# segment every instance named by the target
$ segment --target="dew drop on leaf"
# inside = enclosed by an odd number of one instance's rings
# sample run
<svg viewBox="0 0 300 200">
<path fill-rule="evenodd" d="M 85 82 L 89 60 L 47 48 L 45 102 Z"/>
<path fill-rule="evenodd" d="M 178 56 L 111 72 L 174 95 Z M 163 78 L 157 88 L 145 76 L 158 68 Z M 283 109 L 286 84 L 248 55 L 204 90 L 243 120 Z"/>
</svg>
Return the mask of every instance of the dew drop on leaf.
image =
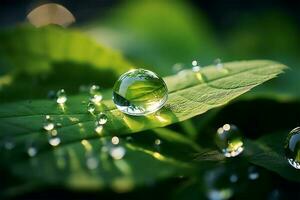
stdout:
<svg viewBox="0 0 300 200">
<path fill-rule="evenodd" d="M 223 64 L 220 58 L 218 58 L 214 60 L 214 64 L 218 69 L 222 69 L 223 68 Z"/>
<path fill-rule="evenodd" d="M 195 59 L 193 62 L 192 60 L 192 71 L 196 73 L 198 73 L 201 69 L 201 67 Z"/>
<path fill-rule="evenodd" d="M 53 137 L 52 135 L 51 138 L 50 136 L 48 141 L 51 146 L 57 146 L 61 143 L 61 139 L 59 137 L 55 136 Z"/>
<path fill-rule="evenodd" d="M 119 146 L 117 147 L 112 147 L 109 152 L 112 158 L 116 160 L 118 160 L 122 159 L 125 155 L 126 151 L 124 147 Z"/>
<path fill-rule="evenodd" d="M 100 125 L 103 125 L 107 123 L 108 119 L 106 115 L 107 114 L 101 113 L 99 113 L 97 117 L 97 122 L 96 123 Z"/>
<path fill-rule="evenodd" d="M 142 69 L 135 69 L 127 72 L 120 76 L 120 77 L 116 82 L 113 89 L 113 100 L 116 106 L 120 111 L 129 115 L 141 116 L 156 112 L 158 110 L 163 107 L 167 100 L 168 96 L 168 92 L 167 87 L 163 79 L 153 72 L 148 70 Z"/>
<path fill-rule="evenodd" d="M 243 144 L 243 138 L 239 130 L 235 125 L 229 124 L 225 124 L 217 130 L 217 135 L 216 133 L 215 140 L 216 144 L 219 148 L 225 157 L 233 157 L 237 156 L 241 153 L 242 153 L 244 149 Z"/>
<path fill-rule="evenodd" d="M 28 156 L 32 157 L 36 156 L 37 152 L 38 152 L 36 147 L 32 145 L 31 145 L 27 148 L 27 152 Z"/>
<path fill-rule="evenodd" d="M 56 100 L 58 104 L 63 104 L 67 101 L 67 97 L 64 89 L 62 89 L 58 91 L 57 94 L 57 100 Z"/>
<path fill-rule="evenodd" d="M 95 104 L 99 104 L 103 97 L 100 91 L 100 87 L 97 85 L 92 85 L 89 90 L 91 96 L 90 101 L 94 102 Z"/>
<path fill-rule="evenodd" d="M 88 112 L 92 114 L 93 114 L 96 108 L 95 104 L 93 103 L 95 102 L 89 102 L 87 108 Z"/>
<path fill-rule="evenodd" d="M 258 179 L 260 175 L 256 167 L 252 166 L 251 165 L 248 169 L 248 179 L 253 180 L 254 180 Z"/>
<path fill-rule="evenodd" d="M 116 136 L 114 136 L 114 138 L 113 136 L 111 140 L 112 144 L 116 145 L 119 144 L 119 138 Z"/>
<path fill-rule="evenodd" d="M 284 148 L 285 150 L 285 155 L 289 164 L 296 169 L 300 169 L 300 127 L 296 127 L 298 128 L 293 129 L 288 135 L 286 139 Z"/>
<path fill-rule="evenodd" d="M 46 115 L 44 125 L 43 126 L 44 130 L 49 131 L 53 130 L 55 127 L 55 125 L 52 120 L 50 116 L 48 115 Z"/>
</svg>

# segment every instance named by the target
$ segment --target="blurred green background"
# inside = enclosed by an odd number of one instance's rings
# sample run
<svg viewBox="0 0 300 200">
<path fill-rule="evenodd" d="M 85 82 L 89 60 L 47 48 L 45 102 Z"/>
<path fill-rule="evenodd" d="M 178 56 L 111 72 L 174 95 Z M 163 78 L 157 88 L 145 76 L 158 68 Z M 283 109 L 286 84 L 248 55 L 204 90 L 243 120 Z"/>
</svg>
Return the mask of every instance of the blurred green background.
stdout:
<svg viewBox="0 0 300 200">
<path fill-rule="evenodd" d="M 196 60 L 203 66 L 212 64 L 216 58 L 221 58 L 224 62 L 236 60 L 267 59 L 278 61 L 290 67 L 283 75 L 255 89 L 250 95 L 255 94 L 286 95 L 296 97 L 300 96 L 299 82 L 300 72 L 300 22 L 299 3 L 289 0 L 221 0 L 217 1 L 177 0 L 130 0 L 126 1 L 108 0 L 88 0 L 80 1 L 62 0 L 52 2 L 61 4 L 70 10 L 76 18 L 76 22 L 66 29 L 75 29 L 85 33 L 106 47 L 114 49 L 122 54 L 130 62 L 126 68 L 133 66 L 148 68 L 163 76 L 174 74 L 174 67 L 175 63 L 182 63 L 183 68 L 191 68 L 191 60 Z M 269 101 L 259 100 L 253 102 L 250 100 L 228 106 L 215 119 L 215 113 L 211 112 L 201 121 L 201 117 L 196 119 L 197 129 L 205 129 L 205 132 L 210 132 L 227 120 L 233 120 L 245 130 L 245 134 L 251 138 L 256 138 L 262 133 L 292 126 L 297 123 L 297 113 L 288 113 L 300 104 L 296 103 L 288 108 L 283 105 L 278 109 L 278 101 L 272 106 Z M 55 74 L 50 74 L 47 78 L 32 76 L 17 77 L 21 84 L 15 83 L 12 89 L 0 91 L 0 102 L 12 99 L 13 93 L 17 93 L 19 99 L 46 98 L 48 91 L 67 87 L 68 95 L 77 94 L 79 85 L 89 84 L 97 79 L 98 75 L 95 70 L 84 65 L 71 63 L 59 63 L 53 68 L 58 69 Z M 26 16 L 30 10 L 46 1 L 29 1 L 5 0 L 0 2 L 0 30 L 7 30 L 17 25 L 27 23 Z M 281 192 L 297 191 L 298 187 L 295 183 L 287 183 L 277 175 L 275 182 L 270 183 L 272 179 L 267 176 L 272 176 L 263 169 L 259 168 L 263 178 L 259 186 L 273 187 L 268 199 L 281 199 Z M 143 198 L 145 193 L 168 191 L 177 195 L 175 185 L 179 178 L 174 178 L 139 190 L 132 194 L 127 194 L 126 198 L 134 197 L 138 199 Z M 61 188 L 46 188 L 32 195 L 35 197 L 45 197 L 43 193 L 47 193 L 47 198 L 55 198 L 58 193 L 60 198 L 69 197 Z M 179 197 L 185 200 L 185 195 L 199 199 L 203 196 L 193 196 L 198 188 L 192 188 L 201 183 L 188 183 Z M 103 76 L 105 84 L 100 84 L 105 88 L 110 88 L 118 74 L 112 75 L 110 71 L 106 71 Z M 281 126 L 282 118 L 274 122 L 272 114 L 276 105 L 279 112 L 289 116 L 288 122 Z M 81 192 L 73 194 L 72 198 L 84 199 L 86 197 L 97 198 L 97 192 L 91 194 Z M 6 63 L 0 63 L 0 75 L 4 76 L 10 69 Z M 252 119 L 253 126 L 249 127 L 249 120 L 241 117 L 244 113 L 238 113 L 242 108 L 248 112 L 246 118 Z M 101 194 L 117 199 L 121 196 L 105 191 Z M 242 186 L 244 192 L 246 187 L 257 188 L 255 184 Z M 83 41 L 82 44 L 87 44 L 84 38 L 75 38 L 75 41 Z M 223 170 L 216 169 L 216 174 L 224 175 Z M 64 69 L 69 71 L 69 78 L 65 77 Z M 118 62 L 111 64 L 118 69 Z M 205 143 L 199 136 L 198 143 Z M 33 96 L 31 90 L 39 92 Z M 205 119 L 209 122 L 205 127 L 201 123 L 206 124 Z M 16 32 L 16 41 L 20 40 Z M 49 85 L 50 81 L 58 83 Z M 90 69 L 86 72 L 82 67 Z M 73 77 L 81 77 L 75 81 Z M 1 99 L 7 95 L 7 99 Z M 46 192 L 52 191 L 52 195 Z M 25 86 L 26 92 L 22 91 Z M 31 193 L 28 198 L 32 198 Z M 89 75 L 84 76 L 85 72 Z"/>
</svg>

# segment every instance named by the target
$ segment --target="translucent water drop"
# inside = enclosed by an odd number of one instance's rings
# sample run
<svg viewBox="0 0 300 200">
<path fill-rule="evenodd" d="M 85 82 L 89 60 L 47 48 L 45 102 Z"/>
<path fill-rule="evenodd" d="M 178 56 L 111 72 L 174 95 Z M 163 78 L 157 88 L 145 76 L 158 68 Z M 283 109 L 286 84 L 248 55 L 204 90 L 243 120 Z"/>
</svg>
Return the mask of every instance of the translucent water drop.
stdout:
<svg viewBox="0 0 300 200">
<path fill-rule="evenodd" d="M 285 141 L 285 145 L 284 147 L 285 151 L 285 155 L 287 159 L 288 163 L 296 169 L 300 169 L 300 127 L 296 127 L 298 128 L 293 129 L 288 135 Z"/>
<path fill-rule="evenodd" d="M 100 87 L 97 85 L 93 85 L 91 86 L 89 91 L 91 96 L 90 100 L 93 102 L 97 104 L 101 102 L 99 101 L 101 101 L 103 97 L 100 91 Z"/>
<path fill-rule="evenodd" d="M 214 60 L 214 65 L 219 69 L 223 68 L 223 64 L 220 58 L 218 58 Z"/>
<path fill-rule="evenodd" d="M 224 156 L 229 157 L 234 157 L 238 155 L 243 152 L 244 149 L 243 144 L 243 139 L 241 134 L 239 130 L 235 125 L 229 124 L 225 124 L 217 130 L 217 133 L 215 139 L 217 145 L 220 149 L 224 155 Z"/>
<path fill-rule="evenodd" d="M 101 113 L 99 114 L 98 114 L 97 118 L 97 122 L 99 125 L 103 125 L 107 123 L 108 119 L 106 115 L 107 114 Z"/>
<path fill-rule="evenodd" d="M 192 66 L 192 71 L 196 73 L 200 71 L 201 69 L 201 67 L 195 59 L 193 62 L 192 60 L 192 64 L 193 68 Z"/>
<path fill-rule="evenodd" d="M 174 73 L 178 73 L 184 69 L 184 65 L 181 63 L 177 63 L 173 65 L 172 70 Z"/>
<path fill-rule="evenodd" d="M 98 163 L 99 163 L 96 157 L 95 157 L 91 155 L 90 155 L 88 156 L 87 156 L 86 160 L 86 164 L 89 169 L 93 170 L 97 168 L 98 167 Z"/>
<path fill-rule="evenodd" d="M 62 89 L 58 91 L 57 94 L 57 100 L 56 100 L 58 104 L 63 104 L 67 101 L 67 97 L 64 89 Z"/>
<path fill-rule="evenodd" d="M 93 103 L 95 102 L 89 102 L 88 104 L 88 108 L 87 108 L 89 113 L 93 114 L 96 108 L 95 104 Z"/>
<path fill-rule="evenodd" d="M 50 99 L 54 100 L 56 98 L 56 94 L 54 90 L 49 90 L 51 91 L 48 91 L 47 97 Z"/>
<path fill-rule="evenodd" d="M 141 116 L 156 112 L 158 110 L 163 107 L 167 100 L 168 96 L 168 92 L 167 87 L 163 79 L 161 78 L 153 72 L 143 69 L 135 69 L 125 73 L 122 75 L 120 77 L 116 82 L 113 89 L 113 100 L 116 106 L 120 111 L 129 115 Z"/>
<path fill-rule="evenodd" d="M 14 140 L 11 138 L 5 138 L 4 140 L 4 144 L 3 145 L 6 150 L 12 150 L 15 146 L 16 145 Z"/>
<path fill-rule="evenodd" d="M 126 151 L 125 148 L 124 148 L 120 146 L 116 147 L 112 147 L 109 152 L 112 158 L 118 160 L 122 159 L 125 155 Z"/>
<path fill-rule="evenodd" d="M 127 136 L 126 139 L 127 142 L 132 142 L 133 140 L 132 136 Z"/>
<path fill-rule="evenodd" d="M 157 139 L 154 141 L 155 145 L 160 145 L 161 144 L 161 140 L 159 139 Z"/>
<path fill-rule="evenodd" d="M 229 178 L 230 182 L 235 183 L 238 181 L 238 176 L 235 174 L 231 174 Z"/>
<path fill-rule="evenodd" d="M 95 129 L 94 129 L 97 134 L 101 134 L 103 129 L 103 126 L 98 124 L 96 124 Z"/>
<path fill-rule="evenodd" d="M 114 138 L 113 136 L 111 140 L 112 144 L 116 145 L 119 144 L 119 138 L 116 136 L 114 136 Z"/>
<path fill-rule="evenodd" d="M 59 137 L 55 136 L 56 137 L 50 137 L 48 141 L 51 146 L 57 146 L 61 143 L 61 139 Z"/>
<path fill-rule="evenodd" d="M 248 177 L 250 180 L 254 180 L 258 179 L 260 175 L 259 174 L 258 170 L 255 168 L 257 167 L 251 166 L 248 168 Z"/>
<path fill-rule="evenodd" d="M 55 125 L 52 120 L 50 116 L 48 115 L 46 115 L 44 125 L 43 126 L 44 130 L 49 131 L 53 130 L 55 127 Z"/>
<path fill-rule="evenodd" d="M 37 153 L 38 152 L 36 147 L 32 145 L 30 146 L 29 146 L 27 150 L 27 154 L 31 157 L 34 157 Z"/>
</svg>

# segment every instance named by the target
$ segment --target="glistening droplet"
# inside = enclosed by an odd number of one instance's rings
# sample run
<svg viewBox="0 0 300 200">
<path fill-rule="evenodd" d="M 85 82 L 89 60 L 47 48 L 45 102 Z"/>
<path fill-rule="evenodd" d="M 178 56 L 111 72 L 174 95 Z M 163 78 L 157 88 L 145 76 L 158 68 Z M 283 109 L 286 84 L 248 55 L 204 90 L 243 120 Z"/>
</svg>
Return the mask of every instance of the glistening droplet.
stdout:
<svg viewBox="0 0 300 200">
<path fill-rule="evenodd" d="M 120 111 L 129 115 L 141 116 L 156 112 L 158 110 L 163 107 L 167 100 L 168 94 L 167 87 L 163 79 L 153 72 L 148 70 L 142 69 L 134 69 L 136 70 L 131 70 L 120 76 L 120 77 L 116 82 L 113 89 L 113 100 L 116 106 Z"/>
<path fill-rule="evenodd" d="M 97 118 L 97 122 L 99 125 L 103 125 L 107 123 L 108 118 L 107 118 L 106 114 L 102 113 L 101 113 L 99 114 L 98 114 Z"/>
<path fill-rule="evenodd" d="M 67 97 L 64 89 L 62 89 L 58 91 L 57 94 L 57 100 L 56 100 L 58 104 L 63 104 L 67 101 Z"/>
<path fill-rule="evenodd" d="M 239 130 L 235 125 L 229 124 L 225 124 L 217 130 L 217 133 L 215 137 L 216 144 L 220 149 L 224 155 L 224 156 L 229 157 L 234 157 L 238 155 L 243 152 L 244 147 L 243 146 L 243 139 L 241 134 Z"/>
<path fill-rule="evenodd" d="M 289 164 L 296 169 L 300 169 L 300 127 L 296 127 L 298 128 L 293 129 L 288 135 L 285 141 L 284 150 L 285 148 L 285 155 Z"/>
<path fill-rule="evenodd" d="M 90 94 L 91 96 L 90 101 L 94 102 L 95 104 L 99 104 L 103 97 L 100 91 L 100 87 L 97 85 L 92 85 L 90 88 Z"/>
<path fill-rule="evenodd" d="M 87 107 L 89 108 L 87 108 L 89 113 L 93 114 L 96 108 L 95 104 L 93 103 L 95 102 L 89 102 Z"/>
<path fill-rule="evenodd" d="M 48 141 L 51 146 L 57 146 L 61 143 L 61 139 L 57 136 L 51 137 L 53 136 L 49 137 Z"/>
<path fill-rule="evenodd" d="M 126 152 L 125 148 L 120 146 L 116 147 L 112 147 L 109 152 L 110 152 L 111 157 L 116 160 L 119 160 L 123 158 Z"/>
<path fill-rule="evenodd" d="M 53 130 L 55 127 L 55 125 L 52 120 L 50 116 L 48 115 L 46 115 L 44 125 L 43 126 L 44 130 L 49 131 Z"/>
<path fill-rule="evenodd" d="M 220 58 L 218 58 L 214 60 L 214 65 L 219 69 L 223 68 L 223 64 Z"/>
<path fill-rule="evenodd" d="M 192 60 L 192 67 L 193 65 L 192 70 L 193 72 L 198 73 L 201 69 L 201 67 L 195 59 L 193 62 Z"/>
</svg>

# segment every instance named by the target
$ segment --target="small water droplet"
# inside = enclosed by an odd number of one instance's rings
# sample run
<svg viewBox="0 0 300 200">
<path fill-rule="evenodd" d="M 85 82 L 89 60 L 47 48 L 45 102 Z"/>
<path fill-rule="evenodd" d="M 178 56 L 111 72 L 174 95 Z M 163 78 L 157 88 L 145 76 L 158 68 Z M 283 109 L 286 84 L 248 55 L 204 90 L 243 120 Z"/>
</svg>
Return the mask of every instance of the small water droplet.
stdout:
<svg viewBox="0 0 300 200">
<path fill-rule="evenodd" d="M 132 136 L 127 136 L 126 139 L 127 142 L 132 142 L 133 140 Z"/>
<path fill-rule="evenodd" d="M 119 138 L 116 136 L 114 136 L 114 138 L 113 136 L 111 140 L 112 144 L 117 145 L 119 144 Z"/>
<path fill-rule="evenodd" d="M 27 150 L 27 154 L 31 157 L 32 157 L 36 156 L 37 152 L 38 152 L 36 147 L 32 145 L 28 147 Z"/>
<path fill-rule="evenodd" d="M 97 117 L 97 122 L 99 125 L 103 125 L 107 123 L 108 119 L 106 115 L 107 114 L 101 113 L 99 113 Z"/>
<path fill-rule="evenodd" d="M 238 181 L 238 176 L 235 174 L 231 174 L 229 178 L 230 182 L 235 183 Z"/>
<path fill-rule="evenodd" d="M 160 145 L 161 144 L 161 140 L 160 139 L 156 139 L 154 143 L 156 144 L 154 145 Z"/>
<path fill-rule="evenodd" d="M 48 141 L 51 146 L 57 146 L 61 143 L 61 139 L 59 137 L 55 136 L 56 137 L 49 137 L 49 140 Z"/>
<path fill-rule="evenodd" d="M 103 126 L 98 124 L 96 124 L 95 129 L 94 129 L 97 134 L 101 134 L 103 129 Z"/>
<path fill-rule="evenodd" d="M 52 120 L 50 116 L 48 115 L 45 116 L 45 121 L 43 126 L 44 130 L 49 131 L 53 130 L 55 127 L 55 125 Z"/>
<path fill-rule="evenodd" d="M 92 155 L 88 155 L 86 159 L 86 164 L 88 168 L 88 169 L 93 170 L 97 168 L 99 163 L 98 159 L 94 156 Z"/>
<path fill-rule="evenodd" d="M 103 97 L 100 91 L 100 87 L 97 85 L 93 85 L 91 86 L 89 91 L 91 96 L 90 101 L 94 102 L 95 104 L 99 104 L 100 102 L 103 98 Z"/>
<path fill-rule="evenodd" d="M 56 94 L 54 90 L 49 90 L 51 91 L 48 91 L 47 97 L 52 100 L 54 100 L 56 98 Z"/>
<path fill-rule="evenodd" d="M 116 106 L 120 111 L 129 115 L 140 116 L 145 115 L 156 112 L 158 110 L 163 107 L 167 100 L 168 92 L 167 87 L 163 79 L 153 72 L 148 70 L 142 69 L 135 69 L 127 72 L 120 76 L 120 77 L 116 82 L 113 89 L 113 100 Z"/>
<path fill-rule="evenodd" d="M 124 147 L 119 146 L 117 147 L 112 147 L 110 150 L 110 154 L 112 158 L 118 160 L 122 159 L 125 155 L 126 151 Z"/>
<path fill-rule="evenodd" d="M 220 58 L 218 58 L 214 60 L 214 65 L 219 69 L 223 68 L 223 64 Z"/>
<path fill-rule="evenodd" d="M 233 190 L 230 188 L 225 188 L 223 189 L 218 189 L 220 190 L 213 189 L 209 191 L 207 195 L 208 199 L 213 200 L 226 200 L 232 197 L 233 194 Z"/>
<path fill-rule="evenodd" d="M 95 104 L 93 103 L 95 102 L 89 102 L 88 105 L 88 112 L 92 114 L 93 114 L 96 108 Z"/>
<path fill-rule="evenodd" d="M 178 73 L 184 69 L 184 64 L 180 63 L 177 63 L 173 65 L 172 70 L 174 73 Z"/>
<path fill-rule="evenodd" d="M 62 124 L 60 123 L 56 123 L 57 128 L 58 127 L 62 127 Z"/>
<path fill-rule="evenodd" d="M 67 100 L 67 96 L 64 89 L 62 89 L 58 91 L 57 94 L 57 100 L 56 100 L 58 104 L 64 104 Z"/>
<path fill-rule="evenodd" d="M 192 60 L 192 67 L 193 65 L 192 70 L 193 72 L 198 73 L 201 69 L 201 67 L 195 59 L 193 62 Z"/>
<path fill-rule="evenodd" d="M 284 149 L 285 151 L 285 155 L 289 164 L 296 169 L 300 169 L 300 156 L 299 158 L 300 152 L 300 127 L 296 127 L 298 128 L 293 129 L 288 135 L 285 141 Z"/>
<path fill-rule="evenodd" d="M 239 130 L 235 125 L 229 124 L 225 124 L 217 130 L 217 133 L 215 139 L 217 145 L 220 149 L 224 155 L 224 156 L 229 157 L 233 157 L 237 156 L 241 153 L 242 153 L 244 148 L 243 145 L 243 139 L 241 134 Z"/>
<path fill-rule="evenodd" d="M 251 180 L 255 180 L 259 178 L 259 173 L 256 168 L 257 167 L 251 166 L 248 168 L 248 178 Z"/>
<path fill-rule="evenodd" d="M 8 137 L 9 138 L 5 138 L 3 144 L 4 148 L 7 150 L 12 150 L 15 146 L 16 145 L 14 140 L 12 138 Z"/>
</svg>

